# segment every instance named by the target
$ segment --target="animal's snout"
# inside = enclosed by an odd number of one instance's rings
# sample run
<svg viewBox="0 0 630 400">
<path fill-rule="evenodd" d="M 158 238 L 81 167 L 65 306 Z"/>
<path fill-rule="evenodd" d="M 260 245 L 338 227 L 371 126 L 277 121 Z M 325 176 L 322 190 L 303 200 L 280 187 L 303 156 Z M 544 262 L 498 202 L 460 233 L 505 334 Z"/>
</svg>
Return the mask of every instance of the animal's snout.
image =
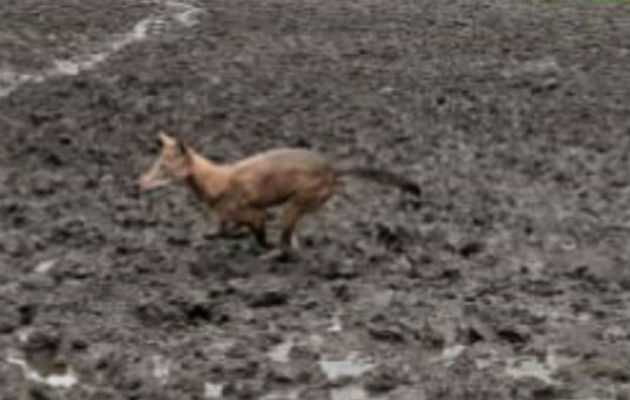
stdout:
<svg viewBox="0 0 630 400">
<path fill-rule="evenodd" d="M 167 177 L 157 177 L 150 173 L 148 173 L 141 176 L 138 182 L 141 189 L 145 191 L 150 190 L 164 186 L 169 184 L 173 181 Z"/>
<path fill-rule="evenodd" d="M 145 190 L 149 189 L 150 187 L 150 183 L 146 176 L 145 175 L 141 175 L 138 181 L 140 188 L 140 189 Z"/>
<path fill-rule="evenodd" d="M 154 188 L 157 186 L 159 186 L 159 182 L 157 182 L 149 176 L 145 174 L 140 177 L 138 182 L 141 190 L 149 190 Z"/>
</svg>

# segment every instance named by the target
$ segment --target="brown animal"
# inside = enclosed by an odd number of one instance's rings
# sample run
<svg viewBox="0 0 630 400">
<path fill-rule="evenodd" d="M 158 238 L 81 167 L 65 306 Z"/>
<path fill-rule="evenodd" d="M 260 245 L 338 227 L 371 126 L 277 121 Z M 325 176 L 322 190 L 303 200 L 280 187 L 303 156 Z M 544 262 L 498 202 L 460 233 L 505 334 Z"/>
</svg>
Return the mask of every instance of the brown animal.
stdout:
<svg viewBox="0 0 630 400">
<path fill-rule="evenodd" d="M 220 224 L 217 234 L 227 234 L 230 228 L 246 226 L 255 236 L 260 246 L 269 247 L 265 226 L 268 208 L 287 203 L 287 207 L 283 215 L 280 254 L 287 254 L 298 247 L 293 235 L 298 221 L 301 217 L 318 209 L 331 197 L 341 176 L 352 175 L 382 183 L 397 186 L 416 195 L 420 194 L 420 187 L 410 180 L 387 171 L 365 168 L 339 169 L 320 155 L 310 150 L 297 148 L 282 148 L 266 151 L 231 164 L 217 164 L 199 154 L 186 144 L 160 131 L 158 135 L 161 152 L 149 171 L 141 176 L 140 185 L 143 190 L 153 189 L 177 181 L 184 181 L 192 190 L 198 199 L 219 216 Z"/>
</svg>

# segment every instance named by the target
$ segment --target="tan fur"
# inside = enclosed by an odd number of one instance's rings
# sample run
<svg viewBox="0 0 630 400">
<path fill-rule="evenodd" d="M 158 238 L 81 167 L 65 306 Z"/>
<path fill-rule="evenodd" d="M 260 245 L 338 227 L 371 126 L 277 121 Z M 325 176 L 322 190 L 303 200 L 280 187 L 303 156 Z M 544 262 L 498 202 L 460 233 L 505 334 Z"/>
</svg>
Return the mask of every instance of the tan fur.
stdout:
<svg viewBox="0 0 630 400">
<path fill-rule="evenodd" d="M 293 148 L 283 148 L 266 151 L 234 163 L 219 165 L 214 163 L 196 152 L 191 148 L 162 132 L 158 135 L 162 151 L 149 171 L 141 176 L 140 183 L 142 189 L 147 190 L 166 185 L 174 181 L 185 181 L 199 199 L 216 213 L 221 221 L 220 228 L 221 233 L 225 232 L 229 226 L 245 226 L 253 233 L 260 244 L 268 248 L 265 226 L 268 208 L 287 203 L 282 220 L 281 246 L 284 251 L 295 247 L 294 236 L 296 225 L 301 217 L 320 208 L 332 195 L 340 175 L 347 172 L 335 170 L 330 162 L 317 153 L 305 149 Z M 382 174 L 395 175 L 371 170 L 371 172 L 360 171 L 359 175 L 379 175 L 374 180 L 383 180 Z M 402 187 L 397 181 L 392 183 Z M 350 174 L 355 170 L 348 170 Z"/>
</svg>

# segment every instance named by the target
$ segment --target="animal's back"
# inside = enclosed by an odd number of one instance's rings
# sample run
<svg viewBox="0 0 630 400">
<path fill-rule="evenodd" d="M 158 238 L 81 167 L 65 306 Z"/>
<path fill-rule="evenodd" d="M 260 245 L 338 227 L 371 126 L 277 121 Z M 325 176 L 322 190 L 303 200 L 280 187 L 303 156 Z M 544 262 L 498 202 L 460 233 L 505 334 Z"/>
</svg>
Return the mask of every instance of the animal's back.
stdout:
<svg viewBox="0 0 630 400">
<path fill-rule="evenodd" d="M 279 204 L 291 198 L 302 197 L 306 200 L 310 196 L 316 196 L 319 190 L 331 189 L 334 182 L 334 173 L 328 160 L 319 154 L 310 150 L 297 148 L 281 148 L 266 151 L 245 159 L 233 165 L 234 169 L 233 178 L 246 193 L 251 202 L 256 205 L 265 207 Z"/>
<path fill-rule="evenodd" d="M 265 151 L 244 159 L 234 164 L 234 169 L 239 170 L 249 168 L 260 168 L 266 166 L 276 166 L 289 165 L 295 168 L 319 168 L 328 166 L 329 162 L 320 154 L 310 150 L 302 148 L 278 148 Z"/>
</svg>

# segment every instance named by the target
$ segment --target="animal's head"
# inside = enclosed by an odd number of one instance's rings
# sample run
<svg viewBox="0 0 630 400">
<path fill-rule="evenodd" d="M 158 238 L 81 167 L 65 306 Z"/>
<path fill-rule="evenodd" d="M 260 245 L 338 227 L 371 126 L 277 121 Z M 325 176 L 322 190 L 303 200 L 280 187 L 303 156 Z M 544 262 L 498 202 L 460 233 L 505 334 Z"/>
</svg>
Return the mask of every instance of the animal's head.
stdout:
<svg viewBox="0 0 630 400">
<path fill-rule="evenodd" d="M 163 132 L 158 132 L 158 143 L 160 147 L 160 152 L 157 158 L 149 170 L 140 176 L 140 189 L 147 190 L 153 189 L 170 184 L 176 181 L 184 179 L 190 174 L 191 164 L 191 151 L 189 147 L 182 142 L 170 136 Z"/>
</svg>

